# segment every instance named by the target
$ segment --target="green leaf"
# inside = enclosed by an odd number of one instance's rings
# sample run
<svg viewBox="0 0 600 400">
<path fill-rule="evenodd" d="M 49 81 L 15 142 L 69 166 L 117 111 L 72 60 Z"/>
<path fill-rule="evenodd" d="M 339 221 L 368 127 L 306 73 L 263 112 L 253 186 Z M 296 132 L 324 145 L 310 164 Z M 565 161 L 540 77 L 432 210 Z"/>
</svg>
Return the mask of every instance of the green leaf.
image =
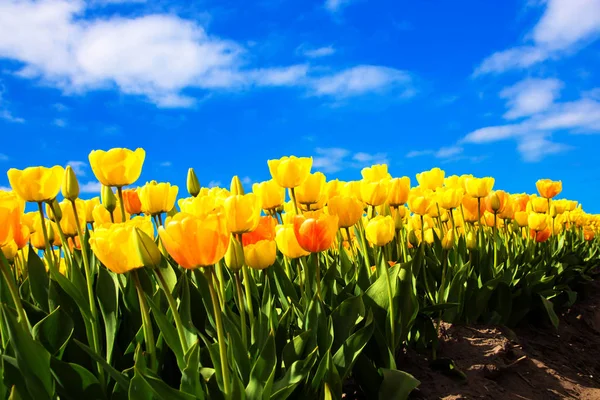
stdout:
<svg viewBox="0 0 600 400">
<path fill-rule="evenodd" d="M 12 393 L 19 398 L 23 400 L 35 400 L 30 395 L 27 389 L 27 385 L 22 374 L 18 368 L 16 359 L 3 354 L 1 361 L 3 369 L 1 378 L 0 385 L 5 386 L 5 391 L 12 386 Z M 1 398 L 7 398 L 6 393 L 5 392 Z"/>
<path fill-rule="evenodd" d="M 175 355 L 179 368 L 181 369 L 185 368 L 186 363 L 185 363 L 183 351 L 181 343 L 175 327 L 172 323 L 170 323 L 166 316 L 154 302 L 150 296 L 146 296 L 153 315 L 168 347 L 172 350 Z"/>
<path fill-rule="evenodd" d="M 250 375 L 250 380 L 245 391 L 246 395 L 251 399 L 269 398 L 273 381 L 275 368 L 277 359 L 276 356 L 276 351 L 273 331 L 271 331 L 258 357 L 254 363 Z"/>
<path fill-rule="evenodd" d="M 50 355 L 46 349 L 39 343 L 33 340 L 30 333 L 23 328 L 22 324 L 18 323 L 15 317 L 7 306 L 3 304 L 2 311 L 4 322 L 7 325 L 11 344 L 15 354 L 17 365 L 24 378 L 29 392 L 34 399 L 43 399 L 50 398 L 54 392 L 54 388 L 50 368 Z"/>
<path fill-rule="evenodd" d="M 308 356 L 306 359 L 297 361 L 290 365 L 286 370 L 286 374 L 280 379 L 273 384 L 273 391 L 270 399 L 287 399 L 291 393 L 295 390 L 299 383 L 307 377 L 315 363 L 317 359 L 317 350 L 316 346 L 313 351 Z"/>
<path fill-rule="evenodd" d="M 200 380 L 200 374 L 199 370 L 200 360 L 199 342 L 195 341 L 185 356 L 186 365 L 182 372 L 182 374 L 180 390 L 194 396 L 198 399 L 202 400 L 206 398 Z"/>
<path fill-rule="evenodd" d="M 558 329 L 559 321 L 559 319 L 555 312 L 553 303 L 545 298 L 544 296 L 540 295 L 539 295 L 543 305 L 546 311 L 551 322 L 556 329 Z"/>
<path fill-rule="evenodd" d="M 34 339 L 38 340 L 52 355 L 57 355 L 63 350 L 74 331 L 74 325 L 72 319 L 59 307 L 39 322 L 34 326 L 32 332 Z"/>
<path fill-rule="evenodd" d="M 373 324 L 372 313 L 369 312 L 365 326 L 349 337 L 336 353 L 333 357 L 333 362 L 337 368 L 339 374 L 343 382 L 348 377 L 357 359 L 371 338 L 372 337 L 375 325 Z"/>
<path fill-rule="evenodd" d="M 311 337 L 312 333 L 311 331 L 305 331 L 300 334 L 294 337 L 284 348 L 282 354 L 282 358 L 286 368 L 288 368 L 295 362 L 299 360 L 303 357 L 306 345 L 309 341 Z"/>
<path fill-rule="evenodd" d="M 336 350 L 341 346 L 354 330 L 365 314 L 365 307 L 362 298 L 362 294 L 345 300 L 335 309 L 334 309 L 331 315 L 335 332 L 333 349 Z"/>
<path fill-rule="evenodd" d="M 421 312 L 425 314 L 433 313 L 437 313 L 441 311 L 452 309 L 456 307 L 460 306 L 460 303 L 439 303 L 441 304 L 437 304 L 422 308 L 420 311 Z"/>
<path fill-rule="evenodd" d="M 96 286 L 96 295 L 98 299 L 99 306 L 104 322 L 106 345 L 106 358 L 109 363 L 112 359 L 112 355 L 118 327 L 118 304 L 119 298 L 118 285 L 116 280 L 116 276 L 105 268 L 99 268 Z"/>
<path fill-rule="evenodd" d="M 48 296 L 49 278 L 44 264 L 35 251 L 30 245 L 29 250 L 27 266 L 32 297 L 35 301 L 45 312 L 49 312 Z"/>
<path fill-rule="evenodd" d="M 106 399 L 103 389 L 94 375 L 86 369 L 76 364 L 63 362 L 53 357 L 51 361 L 52 372 L 57 384 L 57 392 L 61 398 L 76 400 L 82 399 L 91 400 L 97 400 Z"/>
<path fill-rule="evenodd" d="M 420 382 L 411 375 L 403 371 L 392 369 L 383 369 L 382 367 L 381 371 L 383 375 L 383 381 L 379 390 L 379 400 L 406 400 L 411 392 L 417 387 L 419 386 Z"/>
<path fill-rule="evenodd" d="M 98 355 L 90 348 L 84 344 L 75 339 L 73 341 L 97 362 L 101 364 L 105 371 L 120 385 L 123 390 L 128 390 L 130 383 L 128 378 L 123 374 L 107 363 L 105 359 Z"/>
</svg>

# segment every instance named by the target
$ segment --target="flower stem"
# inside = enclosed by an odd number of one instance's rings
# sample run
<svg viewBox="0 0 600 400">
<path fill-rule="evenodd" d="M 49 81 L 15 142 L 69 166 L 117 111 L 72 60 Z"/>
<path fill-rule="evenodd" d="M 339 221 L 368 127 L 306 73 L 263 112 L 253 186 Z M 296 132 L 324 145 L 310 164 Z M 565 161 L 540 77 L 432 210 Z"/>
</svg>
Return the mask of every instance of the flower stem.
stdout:
<svg viewBox="0 0 600 400">
<path fill-rule="evenodd" d="M 134 268 L 131 272 L 135 286 L 137 291 L 141 314 L 145 340 L 146 351 L 150 356 L 150 369 L 156 372 L 156 356 L 154 335 L 148 307 L 142 285 L 139 279 L 138 273 Z"/>
<path fill-rule="evenodd" d="M 160 269 L 161 268 L 155 268 L 154 272 L 158 280 L 165 295 L 173 316 L 175 323 L 178 335 L 181 343 L 182 349 L 184 354 L 186 354 L 188 349 L 187 338 L 186 340 L 185 332 L 181 318 L 180 314 L 179 314 L 176 302 L 172 295 L 171 291 L 169 289 L 166 281 Z"/>
<path fill-rule="evenodd" d="M 217 338 L 219 349 L 221 365 L 223 385 L 223 392 L 225 399 L 228 399 L 230 394 L 230 386 L 229 369 L 224 335 L 221 316 L 221 308 L 216 295 L 214 286 L 215 282 L 214 283 L 215 273 L 213 268 L 209 268 L 209 272 L 207 272 L 209 284 L 209 289 L 215 318 L 215 322 L 217 333 Z"/>
<path fill-rule="evenodd" d="M 240 279 L 239 275 L 239 271 L 235 271 L 234 275 L 236 286 L 238 301 L 238 306 L 240 313 L 241 331 L 243 344 L 245 351 L 248 347 L 247 338 L 247 334 L 246 317 L 244 301 L 243 293 Z"/>
<path fill-rule="evenodd" d="M 4 254 L 0 254 L 0 268 L 3 275 L 7 284 L 18 315 L 19 321 L 23 326 L 23 327 L 28 333 L 31 330 L 27 316 L 22 305 L 17 286 L 12 275 L 8 264 Z"/>
<path fill-rule="evenodd" d="M 38 208 L 41 220 L 42 230 L 43 235 L 45 242 L 45 255 L 48 260 L 49 266 L 51 268 L 56 268 L 52 256 L 53 256 L 51 246 L 49 240 L 48 235 L 43 207 L 42 202 L 38 202 Z"/>
<path fill-rule="evenodd" d="M 117 187 L 118 197 L 119 197 L 121 214 L 122 218 L 122 222 L 125 222 L 126 220 L 125 208 L 123 198 L 122 187 Z"/>
</svg>

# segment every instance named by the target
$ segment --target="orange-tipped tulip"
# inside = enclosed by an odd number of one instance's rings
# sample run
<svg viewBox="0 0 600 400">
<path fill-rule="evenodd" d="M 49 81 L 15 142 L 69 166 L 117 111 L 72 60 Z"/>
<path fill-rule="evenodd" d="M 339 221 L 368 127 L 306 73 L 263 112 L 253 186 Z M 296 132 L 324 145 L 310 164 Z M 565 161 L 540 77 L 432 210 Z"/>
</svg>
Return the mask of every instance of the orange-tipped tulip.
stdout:
<svg viewBox="0 0 600 400">
<path fill-rule="evenodd" d="M 536 186 L 539 193 L 542 197 L 546 199 L 550 199 L 554 197 L 559 194 L 562 190 L 562 181 L 553 181 L 549 179 L 541 179 L 536 182 Z"/>
<path fill-rule="evenodd" d="M 326 214 L 322 212 L 307 212 L 301 215 L 297 215 L 294 219 L 294 232 L 301 247 L 305 250 L 314 253 L 324 251 L 330 248 L 335 238 L 338 228 L 338 217 Z"/>
</svg>

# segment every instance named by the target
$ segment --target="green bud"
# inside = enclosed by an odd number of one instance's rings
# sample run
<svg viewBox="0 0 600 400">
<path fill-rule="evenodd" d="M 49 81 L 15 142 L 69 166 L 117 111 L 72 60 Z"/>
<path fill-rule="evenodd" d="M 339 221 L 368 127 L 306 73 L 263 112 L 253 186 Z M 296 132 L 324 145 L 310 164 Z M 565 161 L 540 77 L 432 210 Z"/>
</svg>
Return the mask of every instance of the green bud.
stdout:
<svg viewBox="0 0 600 400">
<path fill-rule="evenodd" d="M 200 184 L 198 179 L 193 168 L 189 168 L 187 178 L 187 189 L 190 195 L 194 197 L 197 197 L 200 192 Z"/>
<path fill-rule="evenodd" d="M 230 191 L 231 195 L 244 195 L 245 193 L 241 182 L 238 176 L 237 175 L 232 178 L 230 187 Z"/>
<path fill-rule="evenodd" d="M 51 212 L 49 213 L 48 214 L 50 218 L 50 214 L 52 215 L 51 220 L 59 224 L 62 218 L 62 211 L 59 203 L 55 197 L 49 204 L 48 203 Z"/>
<path fill-rule="evenodd" d="M 103 184 L 101 191 L 101 202 L 104 207 L 111 213 L 116 209 L 116 205 L 117 201 L 115 194 L 113 192 L 111 187 L 105 186 Z"/>
<path fill-rule="evenodd" d="M 454 229 L 450 229 L 444 236 L 442 239 L 442 245 L 443 249 L 448 250 L 452 249 L 454 246 L 455 240 L 455 236 Z"/>
<path fill-rule="evenodd" d="M 468 249 L 472 250 L 476 249 L 477 245 L 477 241 L 475 233 L 471 231 L 467 233 L 466 238 L 466 244 Z"/>
<path fill-rule="evenodd" d="M 138 228 L 135 228 L 134 237 L 138 254 L 143 263 L 145 267 L 157 268 L 160 264 L 162 259 L 161 253 L 155 241 L 143 231 Z"/>
<path fill-rule="evenodd" d="M 501 206 L 501 203 L 499 198 L 497 194 L 494 192 L 491 196 L 491 207 L 495 214 L 496 213 L 497 213 Z"/>
<path fill-rule="evenodd" d="M 245 261 L 243 247 L 239 240 L 234 237 L 234 235 L 230 235 L 230 241 L 228 249 L 225 255 L 225 262 L 229 269 L 235 272 L 241 269 Z"/>
<path fill-rule="evenodd" d="M 66 167 L 62 185 L 61 190 L 63 197 L 68 200 L 73 201 L 78 198 L 80 191 L 78 181 L 74 171 L 70 165 Z"/>
<path fill-rule="evenodd" d="M 178 213 L 178 211 L 176 207 L 174 205 L 172 209 L 168 211 L 167 215 L 168 217 L 172 217 Z"/>
<path fill-rule="evenodd" d="M 551 205 L 550 210 L 550 215 L 553 219 L 554 218 L 558 215 L 557 212 L 555 205 Z"/>
<path fill-rule="evenodd" d="M 416 247 L 420 244 L 419 243 L 418 239 L 414 230 L 411 230 L 409 233 L 408 237 L 409 243 L 414 247 Z"/>
</svg>

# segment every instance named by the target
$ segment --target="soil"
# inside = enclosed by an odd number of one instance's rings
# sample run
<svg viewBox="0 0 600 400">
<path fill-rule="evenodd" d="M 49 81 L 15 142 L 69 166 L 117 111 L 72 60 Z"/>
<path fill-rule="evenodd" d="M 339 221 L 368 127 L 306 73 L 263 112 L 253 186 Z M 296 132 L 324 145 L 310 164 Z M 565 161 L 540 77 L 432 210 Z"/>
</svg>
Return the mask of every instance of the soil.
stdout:
<svg viewBox="0 0 600 400">
<path fill-rule="evenodd" d="M 448 400 L 469 399 L 569 399 L 600 400 L 600 282 L 590 283 L 587 296 L 561 315 L 558 330 L 551 326 L 522 326 L 513 330 L 496 326 L 469 326 L 442 324 L 438 357 L 453 360 L 456 366 L 467 378 L 452 377 L 432 369 L 426 356 L 408 350 L 398 363 L 398 368 L 413 374 L 422 384 L 411 395 L 411 399 L 444 399 Z"/>
</svg>

